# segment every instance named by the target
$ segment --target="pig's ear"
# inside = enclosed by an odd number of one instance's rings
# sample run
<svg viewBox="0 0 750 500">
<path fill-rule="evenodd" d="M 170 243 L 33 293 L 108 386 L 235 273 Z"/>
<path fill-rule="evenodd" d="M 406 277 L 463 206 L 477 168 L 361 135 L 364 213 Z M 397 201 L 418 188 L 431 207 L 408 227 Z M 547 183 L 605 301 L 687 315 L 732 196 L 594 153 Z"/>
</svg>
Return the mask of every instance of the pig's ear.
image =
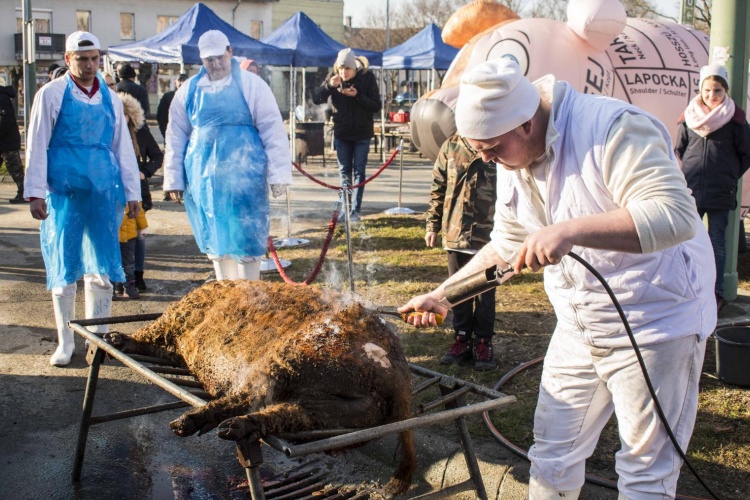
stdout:
<svg viewBox="0 0 750 500">
<path fill-rule="evenodd" d="M 568 26 L 591 46 L 599 51 L 604 51 L 626 26 L 627 15 L 623 6 L 618 0 L 570 0 L 567 7 Z"/>
</svg>

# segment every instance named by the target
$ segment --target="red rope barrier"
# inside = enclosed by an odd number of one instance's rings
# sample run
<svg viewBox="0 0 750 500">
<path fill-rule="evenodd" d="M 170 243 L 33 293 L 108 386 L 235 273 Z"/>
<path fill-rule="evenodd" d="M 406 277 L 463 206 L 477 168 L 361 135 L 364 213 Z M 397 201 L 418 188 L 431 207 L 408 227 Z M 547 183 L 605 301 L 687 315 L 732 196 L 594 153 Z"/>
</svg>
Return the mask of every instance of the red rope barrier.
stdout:
<svg viewBox="0 0 750 500">
<path fill-rule="evenodd" d="M 398 152 L 400 151 L 400 147 L 397 147 L 391 156 L 379 170 L 374 173 L 371 177 L 360 183 L 349 187 L 349 189 L 355 189 L 363 186 L 371 181 L 381 174 L 389 165 L 393 160 Z M 299 164 L 293 161 L 293 166 L 301 173 L 319 185 L 335 190 L 340 190 L 344 188 L 341 186 L 335 186 L 317 179 L 310 174 L 303 170 Z"/>
<path fill-rule="evenodd" d="M 296 282 L 290 279 L 286 274 L 284 270 L 270 236 L 268 239 L 268 247 L 279 273 L 284 281 L 288 284 L 296 286 L 308 286 L 317 276 L 321 269 L 331 242 L 338 218 L 339 214 L 339 210 L 334 210 L 331 220 L 329 223 L 329 229 L 318 260 L 312 272 L 304 282 Z"/>
</svg>

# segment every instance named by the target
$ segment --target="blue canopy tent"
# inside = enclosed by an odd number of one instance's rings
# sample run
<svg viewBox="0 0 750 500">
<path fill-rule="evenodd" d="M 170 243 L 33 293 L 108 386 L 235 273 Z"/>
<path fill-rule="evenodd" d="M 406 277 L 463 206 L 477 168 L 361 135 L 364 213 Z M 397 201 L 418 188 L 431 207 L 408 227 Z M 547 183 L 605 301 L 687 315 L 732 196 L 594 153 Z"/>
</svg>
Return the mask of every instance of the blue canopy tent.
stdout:
<svg viewBox="0 0 750 500">
<path fill-rule="evenodd" d="M 432 23 L 402 44 L 387 50 L 383 53 L 383 69 L 432 69 L 447 70 L 460 50 L 443 42 L 440 27 Z"/>
<path fill-rule="evenodd" d="M 209 8 L 201 3 L 197 3 L 164 31 L 147 39 L 111 47 L 107 50 L 109 58 L 114 61 L 140 61 L 160 63 L 187 64 L 202 64 L 199 56 L 198 41 L 202 34 L 210 30 L 221 30 L 228 38 L 235 56 L 250 58 L 263 65 L 288 65 L 292 63 L 292 50 L 267 45 L 240 32 L 224 21 Z"/>
<path fill-rule="evenodd" d="M 291 49 L 294 53 L 292 65 L 296 67 L 331 67 L 335 62 L 338 52 L 347 47 L 329 36 L 311 19 L 304 12 L 298 12 L 283 23 L 274 31 L 262 39 L 262 43 L 285 49 Z M 366 57 L 372 66 L 380 66 L 382 61 L 382 53 L 373 51 L 358 49 L 353 49 L 357 55 Z"/>
</svg>

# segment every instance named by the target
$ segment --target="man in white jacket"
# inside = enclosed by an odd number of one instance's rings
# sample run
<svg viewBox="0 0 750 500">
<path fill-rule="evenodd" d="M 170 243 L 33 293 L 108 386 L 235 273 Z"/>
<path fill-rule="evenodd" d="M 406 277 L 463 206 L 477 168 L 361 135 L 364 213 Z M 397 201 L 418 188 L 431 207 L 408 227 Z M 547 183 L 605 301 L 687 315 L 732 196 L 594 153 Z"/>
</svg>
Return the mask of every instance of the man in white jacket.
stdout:
<svg viewBox="0 0 750 500">
<path fill-rule="evenodd" d="M 221 31 L 211 30 L 200 36 L 199 47 L 203 66 L 199 74 L 186 81 L 177 92 L 171 105 L 167 132 L 164 172 L 164 188 L 177 202 L 183 197 L 197 244 L 213 263 L 217 279 L 259 279 L 260 261 L 266 250 L 269 227 L 268 186 L 277 198 L 291 182 L 291 162 L 287 133 L 273 95 L 267 84 L 258 76 L 242 70 L 233 58 L 228 38 Z"/>
<path fill-rule="evenodd" d="M 619 100 L 577 93 L 570 85 L 549 76 L 531 84 L 514 61 L 503 59 L 485 62 L 463 76 L 456 112 L 458 131 L 485 159 L 498 164 L 498 196 L 492 240 L 462 270 L 431 293 L 413 299 L 399 311 L 426 311 L 412 321 L 418 326 L 434 325 L 434 313 L 444 314 L 452 305 L 445 299 L 444 286 L 497 264 L 500 269 L 545 268 L 545 288 L 559 320 L 546 355 L 534 425 L 535 445 L 530 449 L 531 471 L 529 499 L 577 499 L 584 481 L 585 461 L 593 452 L 601 431 L 614 411 L 617 415 L 622 447 L 616 458 L 620 499 L 642 500 L 674 498 L 681 461 L 658 417 L 628 338 L 613 304 L 595 277 L 566 254 L 576 251 L 606 278 L 627 315 L 666 416 L 682 448 L 687 448 L 697 413 L 698 387 L 706 341 L 716 324 L 716 306 L 713 291 L 714 274 L 710 240 L 695 211 L 694 203 L 674 156 L 668 130 L 652 116 Z"/>
<path fill-rule="evenodd" d="M 76 281 L 85 278 L 85 318 L 109 317 L 112 291 L 111 281 L 124 281 L 120 254 L 118 233 L 126 200 L 129 217 L 135 218 L 139 212 L 140 188 L 139 171 L 121 101 L 98 74 L 100 51 L 99 39 L 87 32 L 79 31 L 67 37 L 65 58 L 69 71 L 66 75 L 45 85 L 36 95 L 31 112 L 26 152 L 26 171 L 24 196 L 31 201 L 30 208 L 32 216 L 41 221 L 41 246 L 47 272 L 47 287 L 51 290 L 60 345 L 50 359 L 51 364 L 60 366 L 69 364 L 74 348 L 74 333 L 66 324 L 74 318 Z M 101 333 L 107 332 L 107 328 L 103 326 L 95 330 Z"/>
</svg>

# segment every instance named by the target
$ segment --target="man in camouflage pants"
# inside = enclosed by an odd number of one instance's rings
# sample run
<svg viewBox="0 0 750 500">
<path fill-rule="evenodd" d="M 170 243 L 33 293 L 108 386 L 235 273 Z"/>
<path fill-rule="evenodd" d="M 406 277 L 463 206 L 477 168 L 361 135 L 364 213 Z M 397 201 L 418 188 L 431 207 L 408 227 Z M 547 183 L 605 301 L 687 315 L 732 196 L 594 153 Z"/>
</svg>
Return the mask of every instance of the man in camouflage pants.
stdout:
<svg viewBox="0 0 750 500">
<path fill-rule="evenodd" d="M 443 246 L 447 250 L 449 277 L 454 274 L 469 261 L 486 244 L 490 241 L 496 197 L 496 167 L 494 163 L 485 163 L 477 153 L 458 135 L 454 135 L 444 143 L 434 166 L 430 205 L 427 216 L 425 241 L 428 247 L 433 247 L 441 229 Z M 455 332 L 455 341 L 446 355 L 441 358 L 440 362 L 447 365 L 474 362 L 474 371 L 494 370 L 497 366 L 493 356 L 492 339 L 494 332 L 495 308 L 495 288 L 453 307 L 453 325 Z M 476 343 L 472 339 L 472 335 L 476 335 Z"/>
<path fill-rule="evenodd" d="M 15 108 L 12 101 L 16 96 L 16 90 L 11 86 L 0 86 L 0 166 L 4 163 L 8 172 L 17 186 L 17 195 L 9 200 L 10 203 L 27 203 L 23 196 L 24 174 L 24 169 L 19 152 L 21 144 L 19 129 L 17 124 Z"/>
</svg>

